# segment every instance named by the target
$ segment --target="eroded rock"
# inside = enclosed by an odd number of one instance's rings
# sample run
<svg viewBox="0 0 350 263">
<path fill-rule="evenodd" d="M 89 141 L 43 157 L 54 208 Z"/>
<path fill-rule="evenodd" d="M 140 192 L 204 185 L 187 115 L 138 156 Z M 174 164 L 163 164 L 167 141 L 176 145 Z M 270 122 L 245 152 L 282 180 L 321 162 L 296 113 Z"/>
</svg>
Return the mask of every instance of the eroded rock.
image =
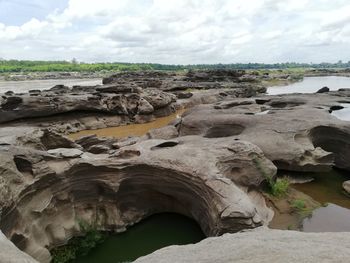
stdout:
<svg viewBox="0 0 350 263">
<path fill-rule="evenodd" d="M 216 104 L 200 105 L 190 110 L 183 116 L 179 130 L 180 135 L 199 135 L 209 138 L 216 138 L 231 137 L 237 140 L 249 141 L 261 148 L 267 157 L 271 160 L 281 169 L 295 171 L 328 171 L 334 165 L 340 168 L 349 170 L 350 146 L 350 126 L 349 122 L 338 120 L 329 113 L 329 107 L 336 105 L 340 100 L 348 98 L 348 91 L 342 92 L 330 92 L 329 95 L 321 94 L 298 95 L 270 96 L 266 99 L 262 98 L 249 100 L 235 99 L 228 99 Z"/>
<path fill-rule="evenodd" d="M 259 226 L 267 223 L 270 219 L 269 209 L 257 201 L 257 192 L 253 195 L 247 193 L 259 185 L 269 176 L 274 176 L 277 168 L 265 158 L 261 150 L 251 143 L 224 138 L 208 139 L 198 136 L 177 137 L 171 141 L 163 140 L 143 140 L 131 145 L 122 147 L 113 154 L 87 154 L 78 149 L 50 149 L 47 156 L 44 152 L 36 151 L 37 156 L 42 153 L 42 159 L 25 158 L 27 153 L 23 150 L 20 169 L 26 176 L 25 183 L 18 182 L 8 206 L 3 211 L 0 223 L 1 229 L 15 244 L 41 262 L 49 262 L 50 256 L 47 248 L 64 244 L 70 237 L 80 232 L 78 222 L 94 223 L 102 230 L 125 231 L 126 227 L 152 214 L 165 211 L 170 211 L 186 215 L 195 219 L 200 225 L 206 235 L 213 236 Z M 13 169 L 21 176 L 13 162 Z M 16 155 L 22 149 L 17 148 Z M 11 157 L 11 151 L 6 154 Z M 29 156 L 35 156 L 31 151 Z"/>
</svg>

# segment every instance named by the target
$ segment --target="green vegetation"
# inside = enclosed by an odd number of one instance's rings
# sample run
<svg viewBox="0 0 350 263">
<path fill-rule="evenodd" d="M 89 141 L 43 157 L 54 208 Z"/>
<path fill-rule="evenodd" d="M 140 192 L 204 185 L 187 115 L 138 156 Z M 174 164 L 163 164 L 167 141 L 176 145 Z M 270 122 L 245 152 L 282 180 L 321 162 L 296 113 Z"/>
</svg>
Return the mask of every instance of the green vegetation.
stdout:
<svg viewBox="0 0 350 263">
<path fill-rule="evenodd" d="M 290 183 L 288 179 L 286 178 L 278 178 L 275 180 L 271 175 L 266 172 L 262 164 L 261 163 L 260 159 L 258 159 L 256 155 L 252 159 L 253 162 L 262 175 L 265 177 L 268 184 L 268 189 L 267 191 L 273 196 L 278 198 L 282 197 L 286 195 L 288 191 Z"/>
<path fill-rule="evenodd" d="M 306 207 L 305 200 L 301 199 L 297 199 L 292 202 L 291 207 L 298 211 L 301 211 L 305 209 Z"/>
<path fill-rule="evenodd" d="M 119 62 L 107 63 L 89 63 L 79 62 L 74 59 L 71 61 L 36 61 L 14 60 L 0 60 L 0 73 L 21 72 L 82 72 L 111 71 L 142 70 L 166 70 L 170 71 L 187 70 L 219 69 L 243 69 L 252 70 L 271 69 L 290 70 L 296 73 L 301 73 L 306 69 L 314 68 L 312 69 L 350 68 L 350 61 L 346 63 L 340 61 L 337 63 L 322 63 L 318 64 L 298 63 L 290 62 L 292 63 L 277 63 L 273 64 L 253 63 L 216 64 L 177 65 L 170 65 L 151 63 L 123 63 Z"/>
<path fill-rule="evenodd" d="M 275 180 L 269 180 L 270 192 L 270 194 L 274 196 L 279 198 L 285 196 L 286 196 L 287 193 L 289 188 L 290 183 L 288 179 L 286 178 L 278 178 Z"/>
<path fill-rule="evenodd" d="M 91 226 L 83 222 L 79 222 L 80 227 L 84 236 L 80 237 L 76 237 L 70 240 L 68 244 L 60 247 L 55 248 L 51 250 L 52 258 L 52 263 L 66 263 L 71 262 L 78 257 L 86 255 L 90 250 L 100 243 L 104 241 L 107 236 L 107 234 L 97 230 L 95 226 Z"/>
<path fill-rule="evenodd" d="M 303 218 L 307 217 L 312 214 L 312 212 L 316 207 L 308 207 L 305 200 L 301 199 L 297 199 L 293 201 L 292 200 L 291 206 L 299 215 L 302 219 Z"/>
</svg>

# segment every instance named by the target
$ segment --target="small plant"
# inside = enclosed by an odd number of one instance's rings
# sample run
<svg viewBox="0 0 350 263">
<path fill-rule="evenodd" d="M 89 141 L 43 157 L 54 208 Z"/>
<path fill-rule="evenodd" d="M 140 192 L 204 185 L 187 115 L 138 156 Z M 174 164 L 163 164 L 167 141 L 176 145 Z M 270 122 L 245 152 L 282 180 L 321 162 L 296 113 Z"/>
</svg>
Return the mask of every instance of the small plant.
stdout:
<svg viewBox="0 0 350 263">
<path fill-rule="evenodd" d="M 276 197 L 282 197 L 286 195 L 288 191 L 290 183 L 288 179 L 286 178 L 278 178 L 274 181 L 272 180 L 268 180 L 271 182 L 269 182 L 271 194 Z"/>
<path fill-rule="evenodd" d="M 107 234 L 96 229 L 98 228 L 94 225 L 90 225 L 87 223 L 79 220 L 79 225 L 82 232 L 84 236 L 80 237 L 76 237 L 70 240 L 68 244 L 66 245 L 55 248 L 51 251 L 52 259 L 51 263 L 66 263 L 71 262 L 78 257 L 81 256 L 87 255 L 90 250 L 95 247 L 100 243 L 104 241 L 107 236 Z"/>
<path fill-rule="evenodd" d="M 291 207 L 298 211 L 301 211 L 305 210 L 306 206 L 305 201 L 301 199 L 297 199 L 292 202 Z"/>
<path fill-rule="evenodd" d="M 298 213 L 301 218 L 303 218 L 307 217 L 311 215 L 314 208 L 308 207 L 305 200 L 301 199 L 296 199 L 291 203 L 291 207 Z"/>
<path fill-rule="evenodd" d="M 260 172 L 266 179 L 269 188 L 268 192 L 273 196 L 278 197 L 282 197 L 286 195 L 288 191 L 290 183 L 288 179 L 286 178 L 277 178 L 276 180 L 270 175 L 266 172 L 260 160 L 255 156 L 252 159 L 252 160 L 256 167 Z"/>
</svg>

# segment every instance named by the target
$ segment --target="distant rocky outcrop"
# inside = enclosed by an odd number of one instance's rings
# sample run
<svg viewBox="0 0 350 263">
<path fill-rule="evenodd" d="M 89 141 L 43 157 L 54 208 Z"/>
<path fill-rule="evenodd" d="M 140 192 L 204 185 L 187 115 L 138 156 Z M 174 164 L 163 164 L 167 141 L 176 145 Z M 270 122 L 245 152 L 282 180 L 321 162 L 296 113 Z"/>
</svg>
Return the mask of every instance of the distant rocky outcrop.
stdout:
<svg viewBox="0 0 350 263">
<path fill-rule="evenodd" d="M 138 88 L 108 85 L 106 86 L 96 87 L 95 92 L 84 91 L 78 92 L 74 92 L 68 88 L 63 86 L 55 86 L 50 90 L 41 92 L 33 97 L 33 93 L 24 94 L 4 95 L 0 98 L 0 123 L 10 122 L 15 120 L 29 118 L 46 117 L 56 115 L 71 113 L 80 113 L 84 112 L 92 115 L 97 113 L 133 117 L 136 115 L 144 115 L 151 114 L 157 110 L 171 106 L 171 102 L 175 102 L 176 98 L 174 95 L 155 89 L 142 90 Z"/>
<path fill-rule="evenodd" d="M 156 118 L 169 115 L 182 106 L 188 107 L 198 104 L 215 102 L 227 96 L 232 97 L 252 97 L 267 90 L 258 82 L 248 81 L 248 77 L 244 75 L 244 71 L 224 70 L 216 71 L 200 71 L 184 73 L 176 73 L 152 71 L 130 72 L 121 72 L 104 79 L 103 85 L 91 86 L 74 86 L 70 88 L 63 85 L 57 85 L 48 90 L 32 90 L 28 93 L 21 93 L 7 92 L 0 97 L 0 124 L 23 125 L 53 128 L 62 133 L 66 133 L 89 129 L 116 126 L 131 123 L 141 123 L 148 122 Z"/>
</svg>

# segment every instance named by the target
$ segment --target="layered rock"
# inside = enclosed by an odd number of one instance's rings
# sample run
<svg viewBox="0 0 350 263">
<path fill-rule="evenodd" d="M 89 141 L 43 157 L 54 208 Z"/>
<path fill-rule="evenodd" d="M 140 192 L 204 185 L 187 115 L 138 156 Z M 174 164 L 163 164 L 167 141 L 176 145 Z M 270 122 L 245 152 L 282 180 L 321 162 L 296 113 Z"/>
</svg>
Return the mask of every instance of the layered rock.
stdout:
<svg viewBox="0 0 350 263">
<path fill-rule="evenodd" d="M 226 70 L 206 71 L 183 73 L 175 73 L 151 71 L 141 72 L 123 72 L 104 79 L 104 85 L 92 86 L 74 86 L 70 88 L 59 84 L 47 91 L 33 90 L 28 93 L 17 94 L 13 92 L 7 92 L 0 97 L 0 126 L 28 126 L 53 128 L 62 133 L 69 133 L 84 130 L 118 126 L 133 123 L 143 123 L 151 121 L 158 117 L 170 115 L 183 106 L 188 107 L 203 103 L 215 103 L 225 97 L 251 97 L 267 90 L 257 81 L 250 81 L 243 71 Z"/>
<path fill-rule="evenodd" d="M 3 95 L 0 99 L 0 123 L 3 123 L 25 118 L 45 117 L 50 116 L 69 113 L 73 112 L 80 113 L 84 112 L 93 115 L 97 113 L 133 117 L 136 115 L 148 115 L 160 109 L 166 108 L 173 102 L 175 102 L 175 97 L 169 93 L 165 93 L 155 89 L 149 89 L 142 92 L 140 88 L 113 86 L 110 85 L 98 87 L 92 92 L 74 92 L 68 88 L 62 87 L 54 87 L 48 91 L 43 91 L 34 95 L 33 93 L 23 94 Z"/>
<path fill-rule="evenodd" d="M 203 90 L 228 88 L 236 92 L 238 95 L 243 92 L 245 97 L 255 95 L 260 92 L 264 92 L 267 90 L 260 84 L 260 80 L 257 76 L 251 75 L 247 75 L 244 70 L 203 70 L 201 71 L 189 71 L 184 74 L 152 71 L 140 72 L 121 72 L 103 79 L 104 84 L 124 85 L 127 83 L 134 83 L 143 88 L 156 88 L 164 91 L 173 92 L 176 94 L 184 94 L 180 91 L 197 90 Z"/>
<path fill-rule="evenodd" d="M 0 227 L 4 234 L 21 249 L 41 262 L 49 262 L 50 256 L 48 249 L 66 243 L 68 239 L 80 233 L 79 221 L 95 225 L 101 230 L 124 231 L 129 226 L 152 214 L 162 212 L 175 212 L 194 218 L 207 236 L 214 236 L 229 232 L 236 232 L 243 229 L 252 228 L 265 224 L 271 219 L 271 212 L 264 204 L 256 191 L 267 176 L 273 177 L 276 172 L 275 166 L 265 157 L 259 148 L 250 143 L 231 139 L 207 139 L 200 136 L 176 137 L 172 140 L 152 139 L 144 139 L 128 146 L 124 146 L 107 154 L 94 154 L 82 151 L 91 147 L 92 138 L 78 141 L 81 145 L 77 148 L 62 148 L 43 150 L 22 147 L 26 144 L 24 138 L 15 145 L 9 145 L 1 150 L 9 165 L 2 167 L 7 175 L 3 184 L 9 188 L 11 193 L 2 193 L 2 212 Z M 46 149 L 47 145 L 41 144 L 47 140 L 36 140 L 37 149 Z M 47 132 L 37 132 L 43 137 L 48 137 Z M 60 140 L 64 146 L 66 141 Z"/>
<path fill-rule="evenodd" d="M 214 72 L 191 72 L 186 75 L 163 73 L 129 73 L 113 76 L 102 86 L 69 88 L 58 86 L 47 92 L 34 91 L 28 94 L 6 94 L 0 100 L 0 122 L 10 122 L 0 126 L 0 205 L 1 209 L 0 228 L 11 241 L 18 247 L 42 262 L 50 262 L 49 249 L 64 244 L 72 237 L 80 234 L 79 221 L 94 225 L 100 229 L 120 232 L 149 215 L 161 212 L 176 212 L 194 218 L 208 237 L 264 225 L 270 221 L 272 215 L 259 191 L 264 180 L 275 177 L 276 168 L 295 171 L 325 171 L 334 166 L 349 170 L 350 146 L 350 123 L 338 119 L 329 113 L 341 108 L 341 103 L 350 102 L 348 90 L 323 94 L 271 96 L 254 97 L 261 89 L 243 72 L 219 71 Z M 149 131 L 144 137 L 119 139 L 88 136 L 74 142 L 49 129 L 37 129 L 36 127 L 53 125 L 52 129 L 63 132 L 111 126 L 134 122 L 145 122 L 157 116 L 167 115 L 179 106 L 191 106 L 204 104 L 189 110 L 182 119 L 160 129 Z M 173 94 L 164 91 L 188 93 L 189 86 L 205 91 L 190 91 L 191 95 L 177 100 Z M 23 122 L 17 118 L 26 118 Z M 33 120 L 29 117 L 39 117 Z"/>
<path fill-rule="evenodd" d="M 215 237 L 206 239 L 194 245 L 176 246 L 172 246 L 161 249 L 149 255 L 140 258 L 135 261 L 137 263 L 160 263 L 171 262 L 176 263 L 185 262 L 189 263 L 206 262 L 229 263 L 234 262 L 241 263 L 245 262 L 254 263 L 263 263 L 278 262 L 293 263 L 298 262 L 321 263 L 335 262 L 344 263 L 348 262 L 350 255 L 350 237 L 348 233 L 304 233 L 292 231 L 288 231 L 261 229 L 233 234 L 226 234 L 221 237 Z"/>
</svg>

